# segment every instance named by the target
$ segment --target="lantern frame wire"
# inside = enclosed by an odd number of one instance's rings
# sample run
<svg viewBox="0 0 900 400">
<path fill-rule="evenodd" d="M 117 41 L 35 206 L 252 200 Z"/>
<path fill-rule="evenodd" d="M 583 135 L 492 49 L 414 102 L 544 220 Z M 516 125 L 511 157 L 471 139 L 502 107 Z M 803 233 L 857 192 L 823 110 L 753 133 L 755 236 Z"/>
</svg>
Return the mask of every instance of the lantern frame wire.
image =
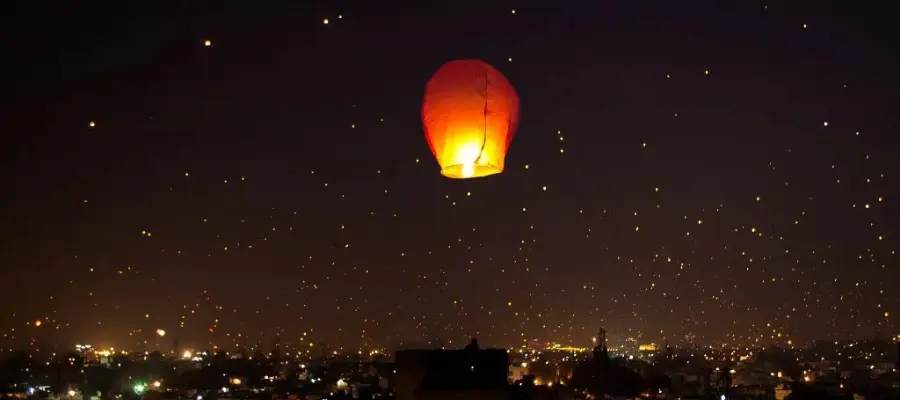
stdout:
<svg viewBox="0 0 900 400">
<path fill-rule="evenodd" d="M 482 144 L 480 148 L 478 157 L 475 159 L 474 164 L 478 165 L 484 153 L 485 148 L 487 143 L 487 133 L 488 119 L 487 117 L 489 113 L 488 104 L 488 95 L 490 84 L 489 75 L 485 70 L 484 74 L 485 82 L 485 87 L 483 92 L 484 104 L 483 114 L 484 122 L 483 135 L 483 139 Z"/>
</svg>

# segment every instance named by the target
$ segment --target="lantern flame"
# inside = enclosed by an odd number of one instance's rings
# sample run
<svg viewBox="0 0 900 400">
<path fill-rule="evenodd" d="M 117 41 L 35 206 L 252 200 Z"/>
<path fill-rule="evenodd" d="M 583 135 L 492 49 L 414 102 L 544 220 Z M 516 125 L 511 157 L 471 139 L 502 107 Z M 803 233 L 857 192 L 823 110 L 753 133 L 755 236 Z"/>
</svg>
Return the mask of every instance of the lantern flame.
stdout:
<svg viewBox="0 0 900 400">
<path fill-rule="evenodd" d="M 475 168 L 474 163 L 464 163 L 462 167 L 461 174 L 462 178 L 469 178 L 473 176 L 475 172 Z"/>
<path fill-rule="evenodd" d="M 460 175 L 464 178 L 469 178 L 474 176 L 476 163 L 480 157 L 482 152 L 479 145 L 476 143 L 469 143 L 460 146 L 458 150 L 459 158 L 459 164 L 461 167 Z"/>
</svg>

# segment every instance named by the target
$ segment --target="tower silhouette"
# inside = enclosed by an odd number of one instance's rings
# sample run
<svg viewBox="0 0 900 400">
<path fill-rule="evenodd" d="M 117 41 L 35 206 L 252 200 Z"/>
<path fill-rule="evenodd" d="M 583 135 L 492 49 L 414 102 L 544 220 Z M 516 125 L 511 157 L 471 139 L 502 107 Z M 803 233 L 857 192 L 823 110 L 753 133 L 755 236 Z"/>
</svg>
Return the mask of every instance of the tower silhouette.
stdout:
<svg viewBox="0 0 900 400">
<path fill-rule="evenodd" d="M 593 352 L 595 358 L 602 358 L 608 360 L 607 335 L 606 331 L 602 326 L 598 332 L 595 349 L 594 347 Z"/>
</svg>

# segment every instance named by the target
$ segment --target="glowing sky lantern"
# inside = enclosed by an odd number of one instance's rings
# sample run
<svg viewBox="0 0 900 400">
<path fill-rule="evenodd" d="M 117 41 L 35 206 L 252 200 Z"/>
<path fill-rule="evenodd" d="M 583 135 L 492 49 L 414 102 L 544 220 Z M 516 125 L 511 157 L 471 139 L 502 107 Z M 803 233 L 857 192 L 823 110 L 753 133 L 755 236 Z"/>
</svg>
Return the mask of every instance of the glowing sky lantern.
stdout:
<svg viewBox="0 0 900 400">
<path fill-rule="evenodd" d="M 499 71 L 481 60 L 458 60 L 446 63 L 435 73 L 427 84 L 422 109 L 422 118 L 428 144 L 441 168 L 441 174 L 450 178 L 471 178 L 488 176 L 503 172 L 506 153 L 518 125 L 519 113 L 519 99 L 513 87 Z"/>
</svg>

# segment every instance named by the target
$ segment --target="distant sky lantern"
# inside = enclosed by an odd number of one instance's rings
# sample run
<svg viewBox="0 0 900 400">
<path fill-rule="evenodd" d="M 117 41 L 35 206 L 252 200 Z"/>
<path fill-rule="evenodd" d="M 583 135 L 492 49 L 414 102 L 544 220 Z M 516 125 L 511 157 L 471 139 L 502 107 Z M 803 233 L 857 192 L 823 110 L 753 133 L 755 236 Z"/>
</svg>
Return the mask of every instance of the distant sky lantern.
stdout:
<svg viewBox="0 0 900 400">
<path fill-rule="evenodd" d="M 449 178 L 472 178 L 489 176 L 503 171 L 507 151 L 518 124 L 519 114 L 519 100 L 514 88 L 498 70 L 480 60 L 458 60 L 446 63 L 432 77 L 427 84 L 422 107 L 422 117 L 427 141 L 441 169 L 441 174 Z"/>
</svg>

